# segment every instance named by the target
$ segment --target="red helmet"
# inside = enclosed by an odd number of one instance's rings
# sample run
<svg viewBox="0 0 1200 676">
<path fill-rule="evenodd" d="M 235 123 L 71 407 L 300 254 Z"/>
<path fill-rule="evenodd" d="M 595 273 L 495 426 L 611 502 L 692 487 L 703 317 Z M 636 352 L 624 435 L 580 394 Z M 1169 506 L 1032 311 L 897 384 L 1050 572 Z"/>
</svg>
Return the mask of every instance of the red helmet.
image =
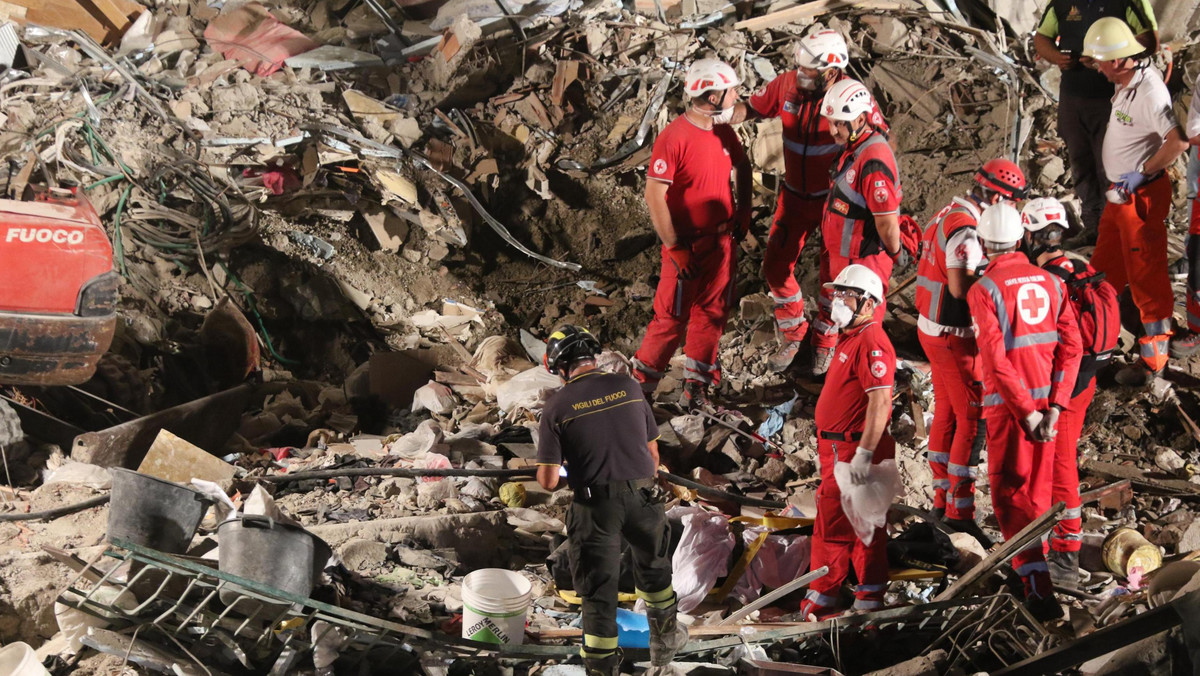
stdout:
<svg viewBox="0 0 1200 676">
<path fill-rule="evenodd" d="M 1026 195 L 1026 181 L 1023 173 L 1017 164 L 1007 159 L 1001 158 L 995 158 L 985 163 L 976 173 L 974 179 L 977 184 L 986 189 L 997 193 L 1010 200 L 1023 199 Z"/>
</svg>

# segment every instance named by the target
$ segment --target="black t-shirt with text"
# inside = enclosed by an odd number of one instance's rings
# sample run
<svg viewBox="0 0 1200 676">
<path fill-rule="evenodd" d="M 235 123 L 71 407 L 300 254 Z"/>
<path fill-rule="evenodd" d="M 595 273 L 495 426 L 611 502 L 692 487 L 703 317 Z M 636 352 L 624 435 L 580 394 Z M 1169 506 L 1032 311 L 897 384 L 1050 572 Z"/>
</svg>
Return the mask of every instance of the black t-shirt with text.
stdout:
<svg viewBox="0 0 1200 676">
<path fill-rule="evenodd" d="M 572 488 L 606 484 L 610 482 L 654 477 L 657 472 L 646 444 L 659 436 L 657 424 L 637 382 L 627 376 L 592 370 L 576 376 L 550 397 L 544 408 L 540 425 L 537 460 L 539 465 L 566 465 L 569 483 Z"/>
</svg>

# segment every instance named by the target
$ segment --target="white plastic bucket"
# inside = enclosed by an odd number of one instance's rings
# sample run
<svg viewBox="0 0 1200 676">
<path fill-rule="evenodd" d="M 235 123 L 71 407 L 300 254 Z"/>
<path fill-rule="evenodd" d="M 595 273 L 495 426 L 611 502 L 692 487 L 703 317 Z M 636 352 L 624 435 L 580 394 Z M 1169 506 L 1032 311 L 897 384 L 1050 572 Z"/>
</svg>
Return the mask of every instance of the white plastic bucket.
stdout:
<svg viewBox="0 0 1200 676">
<path fill-rule="evenodd" d="M 462 583 L 463 619 L 462 637 L 467 639 L 496 644 L 523 644 L 526 615 L 531 595 L 531 583 L 517 572 L 501 569 L 490 568 L 477 570 L 468 574 Z"/>
<path fill-rule="evenodd" d="M 0 648 L 0 675 L 7 676 L 50 676 L 48 672 L 37 659 L 34 649 L 26 643 L 16 642 Z"/>
</svg>

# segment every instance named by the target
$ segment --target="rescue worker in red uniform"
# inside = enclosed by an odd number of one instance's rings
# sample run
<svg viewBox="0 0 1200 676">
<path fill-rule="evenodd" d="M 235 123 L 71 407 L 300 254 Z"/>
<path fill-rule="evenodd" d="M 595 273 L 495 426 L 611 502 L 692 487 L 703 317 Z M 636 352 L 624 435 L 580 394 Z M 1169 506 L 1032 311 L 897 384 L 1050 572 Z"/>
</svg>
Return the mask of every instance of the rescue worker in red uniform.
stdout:
<svg viewBox="0 0 1200 676">
<path fill-rule="evenodd" d="M 774 309 L 780 348 L 768 358 L 769 369 L 776 372 L 783 372 L 793 363 L 809 325 L 804 313 L 804 299 L 794 274 L 795 264 L 808 239 L 820 224 L 829 187 L 829 170 L 840 148 L 831 135 L 827 119 L 821 115 L 821 105 L 827 88 L 845 77 L 844 71 L 849 62 L 848 48 L 841 34 L 825 28 L 803 37 L 795 48 L 796 70 L 783 73 L 750 97 L 748 103 L 738 103 L 733 122 L 776 117 L 781 119 L 785 170 L 784 183 L 779 192 L 774 218 L 763 256 L 763 273 L 775 305 Z M 871 112 L 871 122 L 877 129 L 888 130 L 876 105 Z"/>
<path fill-rule="evenodd" d="M 1005 539 L 1011 538 L 1050 507 L 1055 450 L 1053 444 L 1061 411 L 1068 409 L 1081 357 L 1080 332 L 1062 280 L 1032 265 L 1024 254 L 1017 250 L 1025 232 L 1020 215 L 1012 204 L 1002 201 L 983 210 L 977 229 L 990 260 L 984 273 L 968 292 L 968 305 L 974 321 L 984 383 L 983 407 L 987 430 L 988 472 L 995 513 Z M 1062 609 L 1055 600 L 1041 542 L 1036 540 L 1015 555 L 1011 563 L 1024 582 L 1027 607 L 1036 618 L 1044 621 L 1062 616 Z"/>
<path fill-rule="evenodd" d="M 878 275 L 886 293 L 894 261 L 902 249 L 899 222 L 901 189 L 897 165 L 886 135 L 873 126 L 871 120 L 875 104 L 870 92 L 858 80 L 844 79 L 831 86 L 822 102 L 822 115 L 828 119 L 834 141 L 844 147 L 831 168 L 831 184 L 822 219 L 822 236 L 826 250 L 821 259 L 821 279 L 827 289 L 826 280 L 834 278 L 848 265 L 857 263 L 868 267 Z M 813 375 L 823 376 L 829 368 L 838 338 L 837 329 L 830 320 L 828 305 L 822 302 L 813 337 L 814 353 Z M 877 320 L 882 321 L 885 305 L 882 301 L 876 306 Z"/>
<path fill-rule="evenodd" d="M 1096 391 L 1096 372 L 1112 358 L 1119 328 L 1119 308 L 1116 291 L 1086 262 L 1068 257 L 1062 249 L 1063 240 L 1069 227 L 1064 206 L 1055 198 L 1032 199 L 1022 210 L 1026 253 L 1034 264 L 1057 275 L 1067 284 L 1068 296 L 1082 335 L 1085 331 L 1084 317 L 1090 314 L 1093 351 L 1085 343 L 1078 373 L 1067 408 L 1060 415 L 1055 445 L 1051 503 L 1064 502 L 1065 507 L 1047 543 L 1047 561 L 1052 582 L 1056 585 L 1077 586 L 1080 580 L 1079 553 L 1081 546 L 1081 500 L 1079 491 L 1078 446 L 1088 409 Z"/>
<path fill-rule="evenodd" d="M 981 210 L 991 203 L 1024 198 L 1026 181 L 1019 167 L 1009 159 L 997 158 L 986 162 L 974 175 L 975 184 L 968 195 L 955 198 L 935 216 L 925 228 L 919 261 L 915 300 L 918 311 L 918 337 L 930 364 L 935 401 L 927 454 L 934 480 L 934 514 L 945 517 L 948 526 L 987 541 L 975 521 L 975 480 L 985 435 L 981 414 L 982 382 L 978 367 L 978 352 L 965 295 L 984 261 L 984 252 L 975 230 Z"/>
<path fill-rule="evenodd" d="M 681 341 L 685 343 L 685 382 L 680 404 L 688 408 L 709 406 L 709 387 L 719 381 L 718 343 L 725 326 L 734 290 L 735 255 L 733 238 L 742 238 L 750 225 L 751 168 L 735 131 L 728 124 L 734 111 L 740 79 L 729 65 L 714 59 L 700 59 L 688 69 L 685 86 L 692 105 L 664 129 L 655 142 L 650 161 L 645 197 L 654 228 L 662 242 L 661 274 L 653 304 L 653 318 L 634 357 L 634 375 L 650 398 Z M 733 172 L 737 200 L 729 184 Z"/>
<path fill-rule="evenodd" d="M 831 320 L 842 335 L 815 410 L 821 478 L 817 499 L 817 513 L 810 559 L 811 570 L 827 565 L 830 572 L 812 583 L 800 610 L 803 617 L 826 615 L 835 609 L 842 584 L 852 564 L 858 580 L 853 610 L 873 610 L 882 606 L 888 580 L 885 529 L 877 529 L 869 545 L 862 544 L 841 506 L 841 492 L 833 472 L 837 461 L 849 462 L 851 479 L 858 484 L 867 482 L 871 465 L 894 458 L 895 444 L 888 431 L 892 406 L 892 391 L 896 362 L 895 351 L 875 312 L 884 301 L 884 286 L 876 273 L 867 266 L 852 264 L 842 269 L 837 278 L 826 286 L 832 295 Z"/>
</svg>

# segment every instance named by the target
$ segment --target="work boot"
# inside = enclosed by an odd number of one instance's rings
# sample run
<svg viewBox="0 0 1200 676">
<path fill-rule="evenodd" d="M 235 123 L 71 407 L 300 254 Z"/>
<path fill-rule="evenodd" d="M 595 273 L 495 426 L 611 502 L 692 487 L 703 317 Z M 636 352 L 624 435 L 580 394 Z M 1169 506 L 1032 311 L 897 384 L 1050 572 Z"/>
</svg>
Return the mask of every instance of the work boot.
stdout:
<svg viewBox="0 0 1200 676">
<path fill-rule="evenodd" d="M 823 347 L 819 347 L 814 350 L 812 373 L 813 377 L 823 377 L 829 370 L 836 348 L 832 347 L 827 348 Z"/>
<path fill-rule="evenodd" d="M 1031 594 L 1025 599 L 1025 607 L 1037 621 L 1044 623 L 1060 619 L 1065 615 L 1063 609 L 1053 594 L 1049 594 L 1042 596 Z"/>
<path fill-rule="evenodd" d="M 930 514 L 933 518 L 940 521 L 944 519 L 945 515 L 945 507 L 936 507 L 930 510 Z"/>
<path fill-rule="evenodd" d="M 1098 228 L 1086 228 L 1077 234 L 1063 241 L 1064 248 L 1068 250 L 1076 250 L 1083 247 L 1096 245 L 1098 235 Z"/>
<path fill-rule="evenodd" d="M 782 341 L 781 347 L 775 352 L 770 355 L 767 360 L 769 369 L 773 372 L 777 373 L 781 373 L 787 370 L 791 365 L 798 353 L 801 343 L 798 341 Z"/>
<path fill-rule="evenodd" d="M 1117 372 L 1115 379 L 1118 384 L 1129 387 L 1141 388 L 1149 385 L 1153 380 L 1156 374 L 1152 371 L 1140 361 L 1124 367 Z"/>
<path fill-rule="evenodd" d="M 1057 587 L 1064 587 L 1077 588 L 1080 582 L 1079 551 L 1068 552 L 1051 549 L 1046 556 L 1051 582 Z"/>
<path fill-rule="evenodd" d="M 707 411 L 711 411 L 713 407 L 708 394 L 708 386 L 704 382 L 688 379 L 685 383 L 679 401 L 679 405 L 686 410 L 690 411 L 694 409 L 699 409 Z"/>
<path fill-rule="evenodd" d="M 991 539 L 980 527 L 974 519 L 944 519 L 945 525 L 956 532 L 968 534 L 975 538 L 983 547 L 986 550 L 992 547 L 994 543 Z"/>
<path fill-rule="evenodd" d="M 677 622 L 677 601 L 666 608 L 647 607 L 647 614 L 650 633 L 649 646 L 652 666 L 666 666 L 672 662 L 677 651 L 686 644 L 689 637 L 687 628 Z"/>
<path fill-rule="evenodd" d="M 1185 280 L 1188 278 L 1190 265 L 1186 254 L 1169 265 L 1168 269 L 1170 277 L 1175 280 Z"/>
<path fill-rule="evenodd" d="M 587 676 L 620 676 L 620 671 L 621 655 L 615 652 L 605 657 L 601 658 L 587 657 L 583 658 L 584 667 Z"/>
<path fill-rule="evenodd" d="M 1172 358 L 1183 359 L 1190 357 L 1200 349 L 1200 333 L 1190 332 L 1177 336 L 1173 336 L 1170 342 L 1169 353 Z"/>
</svg>

